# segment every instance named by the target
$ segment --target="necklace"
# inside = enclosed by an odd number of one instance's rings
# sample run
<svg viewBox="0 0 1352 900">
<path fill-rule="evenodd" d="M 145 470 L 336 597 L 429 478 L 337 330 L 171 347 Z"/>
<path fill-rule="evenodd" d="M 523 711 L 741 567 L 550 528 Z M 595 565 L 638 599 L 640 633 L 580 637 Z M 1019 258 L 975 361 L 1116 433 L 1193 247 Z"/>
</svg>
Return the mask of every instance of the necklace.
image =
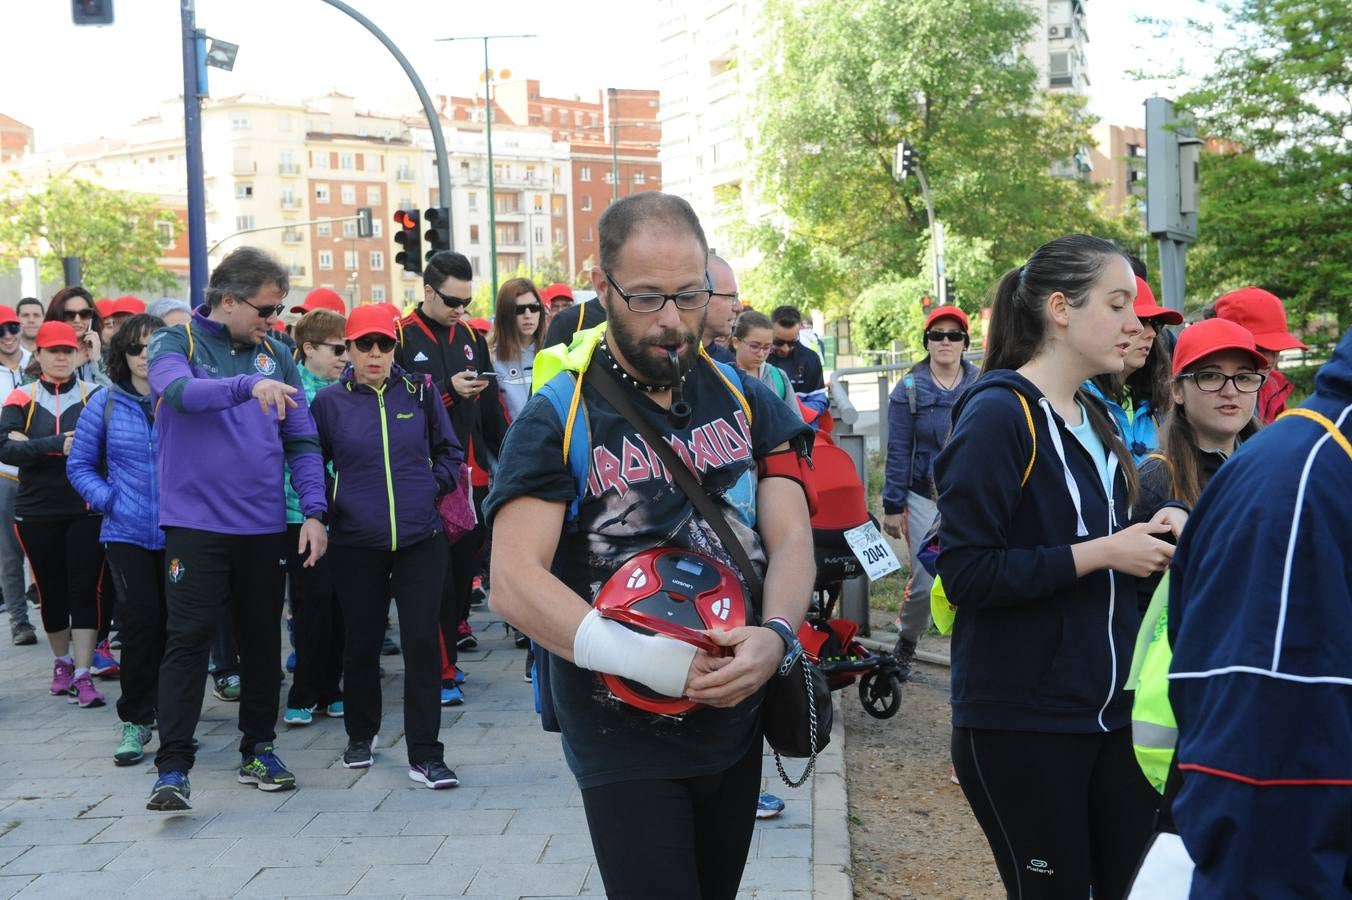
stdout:
<svg viewBox="0 0 1352 900">
<path fill-rule="evenodd" d="M 933 381 L 946 392 L 954 389 L 962 377 L 962 370 L 960 366 L 951 383 L 945 384 L 939 377 L 936 371 L 931 367 L 931 376 Z"/>
<path fill-rule="evenodd" d="M 636 379 L 621 366 L 611 353 L 606 342 L 602 341 L 598 349 L 604 354 L 604 361 L 616 378 L 642 392 L 650 394 L 665 392 L 672 389 L 674 383 L 652 384 L 642 382 Z M 686 375 L 682 373 L 681 382 L 683 383 Z"/>
</svg>

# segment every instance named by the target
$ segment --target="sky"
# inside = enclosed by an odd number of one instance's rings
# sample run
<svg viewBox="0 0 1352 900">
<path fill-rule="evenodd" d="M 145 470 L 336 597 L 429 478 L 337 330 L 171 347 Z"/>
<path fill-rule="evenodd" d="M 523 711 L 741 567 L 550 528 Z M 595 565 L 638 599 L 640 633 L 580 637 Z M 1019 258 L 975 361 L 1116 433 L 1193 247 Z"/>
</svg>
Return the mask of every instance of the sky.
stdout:
<svg viewBox="0 0 1352 900">
<path fill-rule="evenodd" d="M 436 43 L 435 37 L 533 33 L 538 36 L 491 41 L 490 67 L 520 77 L 539 78 L 547 95 L 592 95 L 607 87 L 659 87 L 657 26 L 675 0 L 503 0 L 457 4 L 444 0 L 350 0 L 370 15 L 410 59 L 432 93 L 470 94 L 477 88 L 483 65 L 482 41 Z M 115 0 L 116 25 L 105 28 L 73 26 L 66 0 L 0 0 L 0 18 L 7 36 L 0 58 L 0 111 L 35 128 L 38 149 L 119 133 L 182 91 L 182 48 L 178 0 Z M 382 46 L 357 23 L 320 0 L 197 0 L 197 25 L 211 35 L 241 46 L 234 72 L 209 69 L 210 89 L 215 97 L 250 92 L 286 101 L 338 90 L 355 96 L 363 108 L 417 110 L 417 104 L 402 70 Z M 1134 17 L 1206 14 L 1206 5 L 1194 0 L 1088 0 L 1090 111 L 1112 124 L 1142 124 L 1144 99 L 1157 93 L 1170 95 L 1177 85 L 1133 80 L 1127 71 L 1136 67 L 1158 72 L 1182 59 L 1196 69 L 1206 65 L 1195 42 L 1177 34 L 1161 41 Z"/>
</svg>

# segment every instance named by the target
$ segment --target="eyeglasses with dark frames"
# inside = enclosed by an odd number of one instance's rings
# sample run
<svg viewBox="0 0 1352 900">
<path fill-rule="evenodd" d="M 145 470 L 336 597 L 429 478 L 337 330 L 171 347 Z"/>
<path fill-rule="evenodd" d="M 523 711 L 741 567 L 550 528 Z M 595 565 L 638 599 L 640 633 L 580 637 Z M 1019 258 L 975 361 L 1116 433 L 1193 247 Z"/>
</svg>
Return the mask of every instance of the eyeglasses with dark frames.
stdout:
<svg viewBox="0 0 1352 900">
<path fill-rule="evenodd" d="M 631 311 L 638 313 L 651 313 L 660 311 L 670 300 L 678 310 L 693 311 L 707 307 L 713 294 L 711 287 L 668 294 L 659 292 L 643 292 L 627 293 L 618 285 L 609 271 L 603 270 L 604 277 L 621 297 Z"/>
<path fill-rule="evenodd" d="M 71 322 L 78 319 L 87 320 L 92 320 L 96 314 L 96 310 L 92 308 L 82 308 L 84 309 L 73 310 L 67 309 L 62 312 L 63 319 L 67 322 Z"/>
<path fill-rule="evenodd" d="M 285 310 L 285 304 L 279 304 L 263 306 L 259 306 L 247 300 L 240 298 L 234 298 L 239 302 L 244 304 L 255 310 L 260 318 L 267 319 L 283 314 Z"/>
<path fill-rule="evenodd" d="M 1225 386 L 1226 382 L 1232 382 L 1238 392 L 1249 394 L 1256 393 L 1261 389 L 1267 378 L 1265 374 L 1257 372 L 1241 372 L 1230 376 L 1218 371 L 1202 371 L 1193 373 L 1184 373 L 1177 376 L 1178 380 L 1191 379 L 1200 391 L 1212 393 L 1220 392 Z"/>
<path fill-rule="evenodd" d="M 543 308 L 542 303 L 537 301 L 529 303 L 516 305 L 515 311 L 518 316 L 527 313 L 533 313 L 537 314 L 541 312 Z"/>
<path fill-rule="evenodd" d="M 962 343 L 966 337 L 966 333 L 961 331 L 939 330 L 930 330 L 925 332 L 925 337 L 926 341 L 944 342 L 943 341 Z"/>
<path fill-rule="evenodd" d="M 367 335 L 354 339 L 352 343 L 358 351 L 364 353 L 370 352 L 373 347 L 377 347 L 381 353 L 391 353 L 397 344 L 395 338 L 383 335 Z"/>
</svg>

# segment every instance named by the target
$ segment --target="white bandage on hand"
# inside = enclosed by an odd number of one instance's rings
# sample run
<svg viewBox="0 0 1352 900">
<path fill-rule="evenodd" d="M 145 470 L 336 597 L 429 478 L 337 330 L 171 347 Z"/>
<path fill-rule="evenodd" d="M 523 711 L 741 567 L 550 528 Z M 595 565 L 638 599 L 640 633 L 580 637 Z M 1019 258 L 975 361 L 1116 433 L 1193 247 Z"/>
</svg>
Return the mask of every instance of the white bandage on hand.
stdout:
<svg viewBox="0 0 1352 900">
<path fill-rule="evenodd" d="M 693 646 L 672 638 L 639 634 L 617 622 L 602 618 L 594 608 L 584 617 L 575 634 L 573 646 L 574 663 L 581 668 L 619 676 L 640 683 L 661 695 L 669 697 L 682 697 L 690 666 L 698 650 Z"/>
</svg>

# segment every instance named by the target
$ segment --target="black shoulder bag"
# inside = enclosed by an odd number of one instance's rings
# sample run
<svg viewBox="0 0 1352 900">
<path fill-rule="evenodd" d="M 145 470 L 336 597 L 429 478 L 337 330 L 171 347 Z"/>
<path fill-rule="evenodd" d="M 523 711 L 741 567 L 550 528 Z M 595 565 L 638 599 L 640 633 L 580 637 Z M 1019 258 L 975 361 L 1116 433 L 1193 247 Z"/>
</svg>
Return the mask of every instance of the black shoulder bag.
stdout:
<svg viewBox="0 0 1352 900">
<path fill-rule="evenodd" d="M 765 737 L 774 753 L 779 774 L 788 786 L 797 787 L 805 783 L 815 766 L 816 755 L 829 744 L 833 715 L 829 685 L 822 671 L 801 652 L 787 670 L 782 669 L 770 680 L 762 707 L 762 719 Z M 589 381 L 634 428 L 658 456 L 676 484 L 688 497 L 699 514 L 712 528 L 736 564 L 750 592 L 754 605 L 760 608 L 763 585 L 746 551 L 727 522 L 722 511 L 668 444 L 635 409 L 629 397 L 602 365 L 588 368 Z M 799 779 L 791 780 L 784 770 L 781 757 L 808 758 L 808 765 Z"/>
</svg>

